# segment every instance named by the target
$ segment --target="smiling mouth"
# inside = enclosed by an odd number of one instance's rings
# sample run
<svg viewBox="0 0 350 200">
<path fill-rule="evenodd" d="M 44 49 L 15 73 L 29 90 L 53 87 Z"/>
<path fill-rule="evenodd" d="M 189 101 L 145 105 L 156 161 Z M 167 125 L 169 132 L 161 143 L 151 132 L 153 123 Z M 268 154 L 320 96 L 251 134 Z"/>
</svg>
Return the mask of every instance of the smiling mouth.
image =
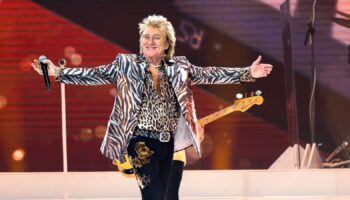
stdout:
<svg viewBox="0 0 350 200">
<path fill-rule="evenodd" d="M 157 48 L 155 47 L 146 47 L 146 49 L 156 50 L 155 49 Z"/>
</svg>

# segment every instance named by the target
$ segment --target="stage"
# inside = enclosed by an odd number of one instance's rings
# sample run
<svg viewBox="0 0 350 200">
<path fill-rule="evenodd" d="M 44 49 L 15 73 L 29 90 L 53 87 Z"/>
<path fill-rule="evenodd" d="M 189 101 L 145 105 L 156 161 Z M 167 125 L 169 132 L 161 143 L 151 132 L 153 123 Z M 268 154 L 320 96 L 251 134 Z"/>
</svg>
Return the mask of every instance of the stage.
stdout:
<svg viewBox="0 0 350 200">
<path fill-rule="evenodd" d="M 195 200 L 206 199 L 216 199 L 221 200 L 234 199 L 257 200 L 264 199 L 293 200 L 291 199 L 321 200 L 338 199 L 336 200 L 350 199 L 350 169 L 304 169 L 302 170 L 211 170 L 185 171 L 180 193 L 181 199 L 191 199 Z M 127 178 L 116 172 L 69 172 L 67 176 L 68 187 L 68 199 L 72 200 L 89 199 L 103 200 L 140 199 L 137 185 L 135 179 L 131 178 Z M 39 173 L 0 173 L 0 199 L 19 199 L 23 200 L 36 199 L 64 199 L 65 188 L 64 183 L 64 174 L 60 172 L 41 172 Z"/>
</svg>

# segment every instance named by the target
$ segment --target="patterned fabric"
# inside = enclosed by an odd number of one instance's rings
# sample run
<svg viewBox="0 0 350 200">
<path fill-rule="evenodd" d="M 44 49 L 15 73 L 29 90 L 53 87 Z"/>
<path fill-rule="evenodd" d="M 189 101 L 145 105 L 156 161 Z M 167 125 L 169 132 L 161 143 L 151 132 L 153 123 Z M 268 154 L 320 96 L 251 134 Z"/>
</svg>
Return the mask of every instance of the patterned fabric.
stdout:
<svg viewBox="0 0 350 200">
<path fill-rule="evenodd" d="M 240 71 L 240 81 L 243 82 L 255 82 L 255 79 L 251 76 L 249 67 L 244 67 L 246 68 L 241 68 Z"/>
<path fill-rule="evenodd" d="M 139 175 L 140 174 L 136 174 L 136 179 L 139 186 L 141 190 L 145 188 L 146 187 L 150 186 L 152 182 L 150 176 L 145 174 Z"/>
<path fill-rule="evenodd" d="M 158 140 L 162 142 L 165 142 L 162 140 L 166 140 L 167 143 L 170 139 L 172 135 L 172 132 L 161 132 L 149 130 L 143 129 L 139 129 L 137 126 L 133 134 L 133 136 L 141 136 L 150 138 Z"/>
<path fill-rule="evenodd" d="M 174 131 L 177 125 L 177 121 L 180 115 L 180 111 L 173 88 L 172 88 L 170 83 L 166 76 L 164 62 L 161 67 L 157 68 L 159 76 L 159 84 L 161 92 L 159 96 L 154 84 L 151 72 L 146 69 L 145 78 L 145 91 L 142 100 L 141 108 L 139 117 L 138 126 L 140 129 L 144 129 L 158 131 L 160 132 L 165 131 Z"/>
<path fill-rule="evenodd" d="M 144 165 L 150 162 L 150 158 L 154 153 L 155 152 L 151 150 L 144 144 L 146 143 L 141 141 L 137 143 L 136 142 L 134 149 L 137 154 L 137 156 L 136 157 L 132 159 L 132 163 L 133 167 L 137 168 L 141 168 Z"/>
<path fill-rule="evenodd" d="M 145 69 L 148 64 L 145 58 L 141 54 L 138 58 L 135 54 L 119 54 L 115 60 L 111 63 L 93 68 L 63 68 L 56 79 L 59 82 L 69 84 L 91 85 L 112 84 L 116 84 L 116 88 L 117 92 L 112 112 L 108 124 L 106 134 L 101 146 L 101 152 L 107 157 L 113 160 L 118 159 L 123 155 L 131 139 L 134 130 L 138 123 L 138 118 L 145 86 L 144 82 L 145 76 Z M 170 81 L 181 109 L 181 112 L 177 127 L 174 134 L 175 147 L 175 151 L 181 150 L 193 145 L 200 155 L 200 145 L 198 130 L 196 126 L 197 116 L 196 118 L 193 95 L 190 85 L 199 84 L 238 84 L 241 82 L 240 77 L 241 68 L 208 67 L 204 68 L 190 64 L 186 57 L 179 56 L 165 62 L 165 68 L 166 74 Z M 249 72 L 244 80 L 245 81 L 254 81 Z M 250 72 L 246 67 L 245 71 Z"/>
</svg>

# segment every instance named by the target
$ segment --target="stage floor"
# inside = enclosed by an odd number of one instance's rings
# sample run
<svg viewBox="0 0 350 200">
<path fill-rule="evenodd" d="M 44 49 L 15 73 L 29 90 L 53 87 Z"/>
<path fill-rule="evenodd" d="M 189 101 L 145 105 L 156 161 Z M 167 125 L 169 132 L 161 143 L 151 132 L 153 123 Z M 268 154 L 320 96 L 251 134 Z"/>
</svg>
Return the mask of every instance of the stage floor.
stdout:
<svg viewBox="0 0 350 200">
<path fill-rule="evenodd" d="M 180 191 L 181 200 L 226 200 L 230 199 L 259 200 L 325 200 L 350 200 L 350 169 L 304 169 L 302 170 L 211 170 L 185 171 Z M 129 200 L 140 199 L 138 188 L 136 182 L 133 178 L 127 178 L 116 172 L 69 172 L 67 176 L 67 189 L 68 199 L 73 200 Z M 45 199 L 49 200 L 64 199 L 65 189 L 65 181 L 63 172 L 43 172 L 41 173 L 0 173 L 0 199 L 19 199 L 24 200 Z"/>
<path fill-rule="evenodd" d="M 180 200 L 349 200 L 350 196 L 336 197 L 319 197 L 301 196 L 297 197 L 293 196 L 291 197 L 234 197 L 236 198 L 230 197 L 226 198 L 206 197 L 181 197 Z M 140 198 L 89 198 L 77 199 L 73 199 L 69 198 L 69 200 L 140 200 Z M 22 199 L 25 200 L 39 200 L 37 199 Z M 52 200 L 63 200 L 61 199 L 49 199 Z"/>
</svg>

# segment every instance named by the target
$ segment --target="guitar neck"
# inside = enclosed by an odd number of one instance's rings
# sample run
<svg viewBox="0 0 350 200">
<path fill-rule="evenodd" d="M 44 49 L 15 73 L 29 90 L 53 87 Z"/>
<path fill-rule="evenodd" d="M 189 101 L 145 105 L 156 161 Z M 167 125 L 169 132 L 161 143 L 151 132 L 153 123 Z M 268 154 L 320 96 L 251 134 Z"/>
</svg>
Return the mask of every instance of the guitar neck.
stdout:
<svg viewBox="0 0 350 200">
<path fill-rule="evenodd" d="M 214 121 L 231 113 L 237 110 L 235 104 L 233 104 L 221 110 L 211 114 L 205 117 L 198 120 L 199 123 L 203 126 L 208 124 Z"/>
<path fill-rule="evenodd" d="M 252 96 L 254 97 L 250 97 L 242 99 L 235 100 L 234 104 L 231 105 L 225 108 L 207 116 L 198 120 L 198 123 L 203 126 L 212 122 L 235 111 L 239 111 L 244 112 L 254 105 L 261 105 L 263 102 L 263 97 L 259 96 Z"/>
</svg>

